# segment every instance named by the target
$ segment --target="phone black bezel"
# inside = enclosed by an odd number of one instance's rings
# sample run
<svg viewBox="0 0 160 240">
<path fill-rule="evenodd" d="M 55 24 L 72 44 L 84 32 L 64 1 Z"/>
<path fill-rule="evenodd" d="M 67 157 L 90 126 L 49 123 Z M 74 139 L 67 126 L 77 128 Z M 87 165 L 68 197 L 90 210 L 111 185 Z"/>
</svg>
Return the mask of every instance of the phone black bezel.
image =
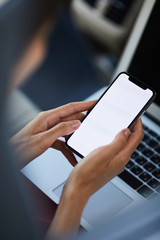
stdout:
<svg viewBox="0 0 160 240">
<path fill-rule="evenodd" d="M 151 104 L 154 100 L 156 96 L 156 93 L 154 89 L 147 85 L 142 82 L 138 79 L 132 75 L 124 71 L 122 72 L 120 72 L 117 76 L 107 88 L 99 98 L 95 104 L 93 106 L 87 113 L 84 117 L 82 121 L 81 121 L 82 123 L 85 119 L 102 98 L 110 88 L 119 77 L 121 74 L 125 74 L 129 77 L 128 79 L 140 87 L 144 89 L 148 89 L 147 88 L 151 90 L 153 94 L 151 98 L 149 100 L 141 110 L 136 116 L 133 120 L 129 125 L 127 128 L 129 128 L 131 130 L 138 119 L 144 114 L 147 109 Z M 70 146 L 68 145 L 68 141 L 70 138 L 74 133 L 71 133 L 66 140 L 66 144 L 67 148 L 73 152 L 74 153 L 81 158 L 85 157 L 82 155 Z"/>
</svg>

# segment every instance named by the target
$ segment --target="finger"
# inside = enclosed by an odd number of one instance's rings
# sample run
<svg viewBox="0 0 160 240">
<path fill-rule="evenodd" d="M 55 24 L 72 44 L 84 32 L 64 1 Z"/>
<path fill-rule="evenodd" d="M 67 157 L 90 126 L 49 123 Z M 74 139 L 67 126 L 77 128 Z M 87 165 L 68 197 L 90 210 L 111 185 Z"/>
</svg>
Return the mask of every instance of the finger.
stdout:
<svg viewBox="0 0 160 240">
<path fill-rule="evenodd" d="M 126 147 L 122 150 L 120 154 L 125 157 L 128 158 L 129 155 L 129 158 L 139 144 L 141 140 L 142 140 L 144 136 L 142 122 L 140 119 L 135 125 L 133 129 L 132 130 L 132 134 L 129 136 L 128 141 Z"/>
<path fill-rule="evenodd" d="M 140 119 L 135 125 L 132 130 L 132 134 L 130 136 L 128 142 L 128 146 L 126 147 L 130 150 L 129 151 L 133 152 L 139 144 L 142 139 L 143 139 L 144 135 L 142 122 Z"/>
<path fill-rule="evenodd" d="M 105 161 L 106 157 L 106 155 L 110 159 L 112 160 L 117 154 L 120 151 L 126 146 L 130 133 L 130 131 L 129 129 L 125 129 L 121 131 L 115 138 L 112 143 L 109 144 L 102 147 L 98 148 L 92 152 L 92 154 L 98 156 L 98 158 L 104 159 Z"/>
<path fill-rule="evenodd" d="M 75 113 L 86 111 L 92 107 L 93 105 L 94 103 L 95 105 L 96 100 L 91 100 L 93 101 L 76 102 L 70 103 L 60 107 L 56 109 L 55 109 L 59 114 L 60 117 L 66 117 Z"/>
<path fill-rule="evenodd" d="M 67 117 L 80 112 L 86 111 L 92 107 L 95 103 L 96 102 L 94 99 L 93 101 L 79 102 L 70 103 L 65 105 L 52 110 L 47 111 L 46 114 L 46 119 L 48 123 L 48 128 L 49 128 L 58 123 L 62 121 L 62 119 L 67 118 Z"/>
<path fill-rule="evenodd" d="M 55 141 L 52 146 L 53 148 L 62 152 L 62 153 L 67 159 L 71 164 L 73 166 L 74 166 L 78 163 L 73 153 L 67 149 L 66 144 L 65 146 L 65 142 L 62 141 L 58 139 L 58 140 Z"/>
<path fill-rule="evenodd" d="M 67 121 L 74 120 L 78 120 L 82 121 L 84 119 L 85 115 L 85 113 L 84 115 L 81 111 L 80 113 L 77 113 L 69 116 L 65 118 L 61 119 L 61 121 Z"/>
<path fill-rule="evenodd" d="M 51 146 L 55 141 L 57 139 L 60 137 L 68 135 L 72 133 L 76 130 L 77 130 L 81 123 L 79 120 L 75 120 L 73 121 L 63 122 L 58 124 L 49 130 L 45 132 L 42 133 L 43 137 L 43 138 L 49 143 L 47 144 Z"/>
<path fill-rule="evenodd" d="M 114 154 L 112 155 L 116 155 L 119 152 L 126 146 L 128 139 L 130 135 L 130 131 L 128 128 L 121 131 L 121 132 L 117 134 L 117 135 L 111 144 L 108 145 L 108 149 L 110 149 L 110 151 Z"/>
</svg>

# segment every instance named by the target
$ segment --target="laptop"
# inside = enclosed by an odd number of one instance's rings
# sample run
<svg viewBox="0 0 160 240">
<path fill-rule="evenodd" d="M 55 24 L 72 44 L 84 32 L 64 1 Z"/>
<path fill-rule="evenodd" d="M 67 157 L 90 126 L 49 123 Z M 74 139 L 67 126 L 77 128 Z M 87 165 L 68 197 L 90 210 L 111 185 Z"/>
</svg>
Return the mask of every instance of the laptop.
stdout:
<svg viewBox="0 0 160 240">
<path fill-rule="evenodd" d="M 135 76 L 155 89 L 157 93 L 157 98 L 147 112 L 142 118 L 145 134 L 144 138 L 133 154 L 123 173 L 116 177 L 93 195 L 89 200 L 84 210 L 80 224 L 88 230 L 93 229 L 100 221 L 107 222 L 122 213 L 135 206 L 140 202 L 149 200 L 160 194 L 160 93 L 158 89 L 159 83 L 157 76 L 159 75 L 158 70 L 158 62 L 156 56 L 160 49 L 160 40 L 156 30 L 159 19 L 160 2 L 155 0 L 145 0 L 135 23 L 133 30 L 127 43 L 117 68 L 115 72 L 114 77 L 121 71 L 126 71 Z M 48 149 L 48 150 L 21 170 L 24 175 L 29 179 L 50 198 L 55 202 L 59 203 L 60 198 L 63 187 L 69 175 L 73 168 L 61 153 L 52 149 Z M 99 97 L 105 89 L 104 87 L 88 98 L 90 99 L 94 99 Z M 80 161 L 80 160 L 77 156 L 77 160 Z"/>
</svg>

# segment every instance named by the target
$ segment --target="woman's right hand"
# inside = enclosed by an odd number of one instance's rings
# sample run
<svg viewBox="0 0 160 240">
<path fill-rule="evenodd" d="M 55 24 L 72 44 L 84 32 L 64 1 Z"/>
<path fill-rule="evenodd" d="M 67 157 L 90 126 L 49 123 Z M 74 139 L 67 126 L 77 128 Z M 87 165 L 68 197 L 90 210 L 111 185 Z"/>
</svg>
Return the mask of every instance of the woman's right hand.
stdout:
<svg viewBox="0 0 160 240">
<path fill-rule="evenodd" d="M 142 123 L 140 119 L 134 127 L 131 134 L 129 129 L 122 130 L 116 137 L 114 141 L 110 144 L 106 146 L 103 146 L 95 150 L 81 161 L 75 168 L 71 174 L 68 180 L 68 184 L 73 184 L 77 183 L 79 191 L 85 192 L 87 198 L 88 198 L 105 184 L 123 171 L 130 158 L 131 155 L 144 136 L 143 132 Z"/>
<path fill-rule="evenodd" d="M 144 135 L 141 120 L 139 120 L 134 127 L 131 134 L 129 129 L 122 130 L 116 137 L 114 141 L 110 144 L 99 148 L 95 150 L 90 154 L 79 162 L 73 170 L 70 175 L 64 188 L 56 215 L 52 224 L 49 232 L 53 230 L 55 234 L 68 235 L 73 234 L 73 232 L 76 232 L 79 225 L 83 209 L 88 200 L 90 196 L 112 179 L 123 171 L 130 158 L 131 155 L 142 139 Z"/>
</svg>

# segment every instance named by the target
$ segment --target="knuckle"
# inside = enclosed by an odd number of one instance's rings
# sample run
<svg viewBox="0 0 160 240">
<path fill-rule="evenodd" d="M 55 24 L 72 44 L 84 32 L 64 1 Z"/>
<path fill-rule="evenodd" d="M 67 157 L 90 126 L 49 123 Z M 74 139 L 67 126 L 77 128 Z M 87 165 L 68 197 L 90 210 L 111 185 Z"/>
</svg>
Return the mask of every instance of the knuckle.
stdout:
<svg viewBox="0 0 160 240">
<path fill-rule="evenodd" d="M 111 145 L 107 145 L 105 146 L 100 147 L 96 150 L 97 152 L 96 153 L 98 154 L 96 155 L 100 157 L 98 158 L 104 159 L 109 158 L 110 159 L 112 155 L 112 150 L 111 152 L 112 146 Z"/>
<path fill-rule="evenodd" d="M 123 134 L 119 135 L 117 139 L 115 139 L 117 140 L 112 143 L 115 145 L 116 147 L 116 145 L 120 147 L 118 148 L 121 148 L 125 146 L 127 142 L 127 139 L 124 134 L 122 135 Z"/>
<path fill-rule="evenodd" d="M 71 132 L 73 127 L 71 123 L 69 122 L 62 122 L 57 125 L 59 125 L 59 129 L 63 132 L 64 135 L 68 134 L 68 132 Z"/>
<path fill-rule="evenodd" d="M 43 112 L 38 113 L 37 117 L 39 118 L 43 118 L 45 116 L 46 112 L 45 111 L 41 111 Z"/>
<path fill-rule="evenodd" d="M 75 102 L 72 102 L 68 104 L 69 107 L 74 110 L 75 108 Z"/>
<path fill-rule="evenodd" d="M 64 130 L 65 128 L 66 130 L 67 124 L 66 122 L 65 122 L 61 122 L 59 125 L 60 128 Z"/>
<path fill-rule="evenodd" d="M 100 157 L 103 157 L 101 156 L 106 155 L 106 147 L 102 146 L 103 147 L 96 148 L 95 151 L 94 149 L 92 153 Z"/>
<path fill-rule="evenodd" d="M 97 154 L 103 155 L 106 154 L 106 147 L 102 146 L 101 148 L 100 146 L 97 150 Z"/>
</svg>

